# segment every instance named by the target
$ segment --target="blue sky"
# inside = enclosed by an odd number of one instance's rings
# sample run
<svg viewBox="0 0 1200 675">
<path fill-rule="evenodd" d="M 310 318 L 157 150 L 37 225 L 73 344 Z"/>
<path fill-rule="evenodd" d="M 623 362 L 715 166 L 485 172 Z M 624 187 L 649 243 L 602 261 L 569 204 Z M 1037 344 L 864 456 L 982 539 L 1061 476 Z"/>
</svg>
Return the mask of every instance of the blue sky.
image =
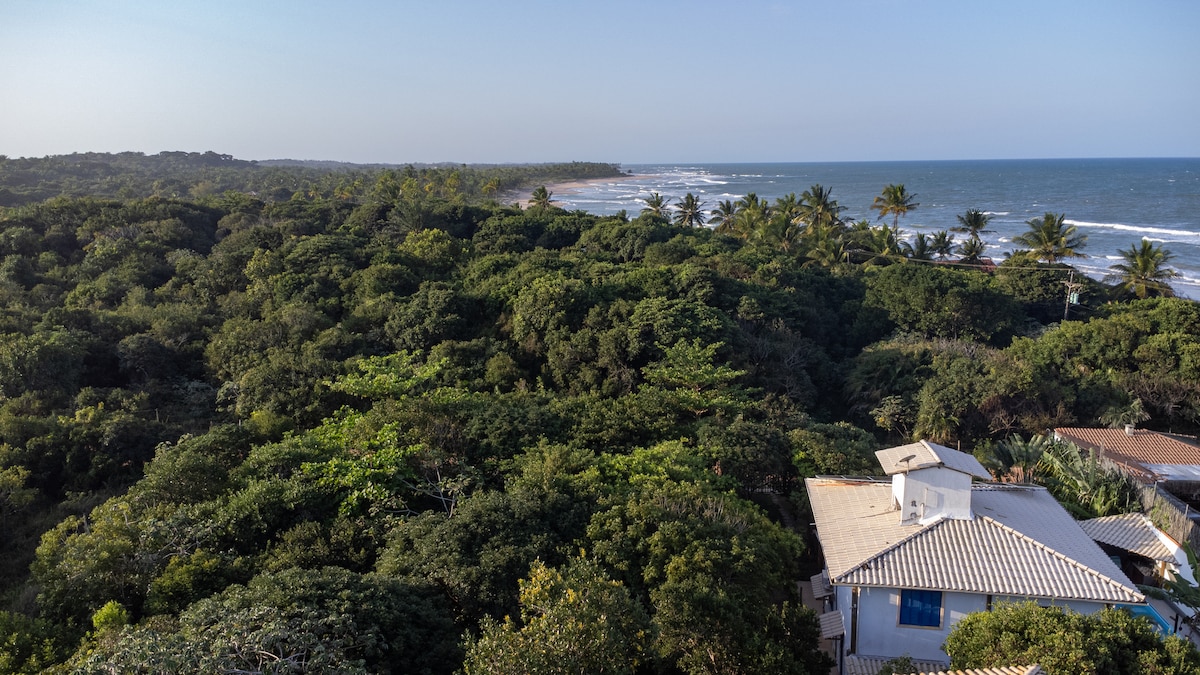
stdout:
<svg viewBox="0 0 1200 675">
<path fill-rule="evenodd" d="M 1079 157 L 1200 156 L 1200 3 L 1193 0 L 862 0 L 705 2 L 432 0 L 425 2 L 221 0 L 125 1 L 7 0 L 0 4 L 0 153 L 13 157 L 92 151 L 214 150 L 246 159 L 293 158 L 372 162 L 529 162 L 583 160 L 625 162 L 806 161 Z"/>
</svg>

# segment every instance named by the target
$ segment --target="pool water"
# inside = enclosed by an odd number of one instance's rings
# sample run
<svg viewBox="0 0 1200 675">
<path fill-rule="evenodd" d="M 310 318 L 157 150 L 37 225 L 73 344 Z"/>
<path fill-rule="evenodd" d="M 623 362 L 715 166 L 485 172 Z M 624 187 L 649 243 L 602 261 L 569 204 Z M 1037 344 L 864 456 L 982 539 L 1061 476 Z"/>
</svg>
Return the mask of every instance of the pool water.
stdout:
<svg viewBox="0 0 1200 675">
<path fill-rule="evenodd" d="M 1150 621 L 1152 626 L 1162 635 L 1171 635 L 1174 631 L 1172 625 L 1158 613 L 1154 607 L 1149 605 L 1121 605 L 1135 617 L 1141 616 L 1146 618 Z"/>
</svg>

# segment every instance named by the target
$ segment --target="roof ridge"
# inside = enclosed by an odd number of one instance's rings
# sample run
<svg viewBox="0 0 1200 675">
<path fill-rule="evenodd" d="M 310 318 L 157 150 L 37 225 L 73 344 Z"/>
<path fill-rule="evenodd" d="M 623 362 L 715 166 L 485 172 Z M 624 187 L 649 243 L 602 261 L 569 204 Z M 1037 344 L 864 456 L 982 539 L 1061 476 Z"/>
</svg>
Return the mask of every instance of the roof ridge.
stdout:
<svg viewBox="0 0 1200 675">
<path fill-rule="evenodd" d="M 883 548 L 864 559 L 862 561 L 846 570 L 835 579 L 841 580 L 851 573 L 869 565 L 872 561 L 876 560 L 906 544 L 938 528 L 949 519 L 944 516 L 940 516 L 937 520 L 927 525 L 921 527 L 912 533 Z"/>
<path fill-rule="evenodd" d="M 1135 588 L 1127 587 L 1111 577 L 1063 553 L 1020 531 L 989 516 L 982 515 L 978 517 L 987 522 L 994 525 L 1004 531 L 1031 543 L 1038 548 L 1084 572 L 1104 581 L 1109 584 L 1137 596 L 1143 595 Z"/>
</svg>

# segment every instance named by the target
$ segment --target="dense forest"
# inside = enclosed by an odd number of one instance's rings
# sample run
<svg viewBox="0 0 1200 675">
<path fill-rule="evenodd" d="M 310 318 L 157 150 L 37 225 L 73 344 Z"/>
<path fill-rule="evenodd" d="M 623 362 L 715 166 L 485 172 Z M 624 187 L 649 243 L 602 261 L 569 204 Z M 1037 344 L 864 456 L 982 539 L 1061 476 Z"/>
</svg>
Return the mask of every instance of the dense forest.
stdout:
<svg viewBox="0 0 1200 675">
<path fill-rule="evenodd" d="M 840 224 L 837 205 L 804 197 L 727 205 L 727 220 L 705 228 L 685 202 L 607 217 L 559 209 L 544 188 L 526 208 L 499 202 L 505 192 L 545 181 L 613 175 L 612 165 L 329 169 L 256 165 L 213 153 L 127 154 L 0 161 L 0 418 L 0 672 L 454 672 L 827 673 L 814 615 L 800 607 L 794 582 L 815 570 L 805 539 L 805 475 L 874 473 L 877 448 L 924 437 L 993 458 L 1010 438 L 1137 415 L 1151 428 L 1194 433 L 1200 412 L 1200 306 L 1155 285 L 1142 294 L 1074 276 L 1063 262 L 1027 251 L 993 265 L 950 265 L 895 245 L 893 225 Z M 1065 279 L 1080 299 L 1063 321 Z"/>
</svg>

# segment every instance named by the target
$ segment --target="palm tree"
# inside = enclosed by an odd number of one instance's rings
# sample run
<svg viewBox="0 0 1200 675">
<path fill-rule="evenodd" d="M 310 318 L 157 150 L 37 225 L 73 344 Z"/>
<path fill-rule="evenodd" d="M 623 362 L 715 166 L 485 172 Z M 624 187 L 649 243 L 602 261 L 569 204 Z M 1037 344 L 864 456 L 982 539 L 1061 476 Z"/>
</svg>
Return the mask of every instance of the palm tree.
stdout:
<svg viewBox="0 0 1200 675">
<path fill-rule="evenodd" d="M 930 250 L 937 256 L 939 260 L 944 260 L 952 253 L 955 248 L 955 244 L 953 236 L 946 230 L 940 230 L 934 234 L 929 243 Z"/>
<path fill-rule="evenodd" d="M 804 255 L 807 259 L 802 265 L 807 267 L 818 266 L 829 268 L 834 268 L 848 262 L 848 254 L 845 238 L 829 229 L 821 229 L 816 231 L 811 235 L 808 248 Z"/>
<path fill-rule="evenodd" d="M 643 200 L 646 205 L 641 211 L 641 215 L 654 215 L 665 219 L 668 218 L 667 212 L 668 204 L 665 198 L 657 192 L 652 192 L 649 197 Z"/>
<path fill-rule="evenodd" d="M 859 255 L 864 265 L 889 265 L 897 258 L 902 256 L 900 240 L 900 230 L 892 228 L 886 224 L 878 227 L 871 227 L 867 220 L 857 222 L 850 234 L 854 247 L 853 251 Z"/>
<path fill-rule="evenodd" d="M 1113 264 L 1108 268 L 1114 272 L 1106 277 L 1107 282 L 1117 281 L 1119 292 L 1142 299 L 1149 297 L 1172 297 L 1174 292 L 1167 280 L 1179 277 L 1180 273 L 1166 266 L 1174 256 L 1170 251 L 1143 238 L 1138 246 L 1132 246 L 1127 250 L 1119 250 L 1124 262 Z"/>
<path fill-rule="evenodd" d="M 839 214 L 845 209 L 831 198 L 831 190 L 816 183 L 801 195 L 799 218 L 811 229 L 841 226 L 842 222 Z"/>
<path fill-rule="evenodd" d="M 717 207 L 710 212 L 710 224 L 714 225 L 714 230 L 719 233 L 732 234 L 737 212 L 737 208 L 730 199 L 718 202 Z"/>
<path fill-rule="evenodd" d="M 551 198 L 553 193 L 547 190 L 545 186 L 540 186 L 532 191 L 529 201 L 529 205 L 533 207 L 542 208 L 549 208 L 552 204 Z"/>
<path fill-rule="evenodd" d="M 1028 248 L 1034 258 L 1053 264 L 1063 258 L 1074 257 L 1088 257 L 1077 250 L 1085 245 L 1087 236 L 1079 233 L 1076 226 L 1065 224 L 1065 215 L 1047 212 L 1043 217 L 1029 220 L 1026 224 L 1031 228 L 1025 233 L 1014 237 L 1012 242 Z"/>
<path fill-rule="evenodd" d="M 981 240 L 977 238 L 970 238 L 957 247 L 957 252 L 960 257 L 960 262 L 971 264 L 981 264 L 983 254 L 985 251 L 985 246 Z"/>
<path fill-rule="evenodd" d="M 933 251 L 929 237 L 924 233 L 917 233 L 912 242 L 901 242 L 900 247 L 901 251 L 905 257 L 917 260 L 930 260 L 932 256 Z"/>
<path fill-rule="evenodd" d="M 704 225 L 705 221 L 703 210 L 703 203 L 694 195 L 689 192 L 678 202 L 675 205 L 676 214 L 674 218 L 675 224 L 681 227 L 696 227 Z"/>
<path fill-rule="evenodd" d="M 795 193 L 790 193 L 782 197 L 776 199 L 772 209 L 775 215 L 796 223 L 801 225 L 801 202 L 797 197 Z"/>
<path fill-rule="evenodd" d="M 1026 441 L 1015 434 L 993 446 L 982 462 L 993 475 L 995 479 L 1002 482 L 1033 483 L 1038 479 L 1038 469 L 1044 454 L 1055 442 L 1044 435 L 1035 435 Z"/>
<path fill-rule="evenodd" d="M 761 237 L 770 220 L 770 207 L 766 202 L 758 197 L 756 193 L 749 193 L 735 203 L 736 211 L 733 226 L 733 234 L 743 239 L 748 240 L 753 237 Z"/>
<path fill-rule="evenodd" d="M 875 198 L 871 208 L 879 211 L 879 220 L 889 215 L 893 215 L 893 231 L 898 227 L 898 219 L 920 205 L 914 201 L 916 195 L 907 193 L 904 184 L 892 184 L 886 186 L 881 195 Z"/>
<path fill-rule="evenodd" d="M 788 218 L 783 214 L 773 209 L 767 214 L 767 219 L 754 232 L 755 239 L 778 248 L 785 253 L 791 253 L 801 239 L 802 227 L 798 222 Z"/>
<path fill-rule="evenodd" d="M 969 209 L 965 214 L 956 216 L 960 226 L 952 227 L 950 231 L 968 234 L 970 238 L 979 239 L 979 235 L 983 233 L 990 233 L 994 231 L 986 229 L 991 219 L 990 215 L 976 209 Z"/>
</svg>

